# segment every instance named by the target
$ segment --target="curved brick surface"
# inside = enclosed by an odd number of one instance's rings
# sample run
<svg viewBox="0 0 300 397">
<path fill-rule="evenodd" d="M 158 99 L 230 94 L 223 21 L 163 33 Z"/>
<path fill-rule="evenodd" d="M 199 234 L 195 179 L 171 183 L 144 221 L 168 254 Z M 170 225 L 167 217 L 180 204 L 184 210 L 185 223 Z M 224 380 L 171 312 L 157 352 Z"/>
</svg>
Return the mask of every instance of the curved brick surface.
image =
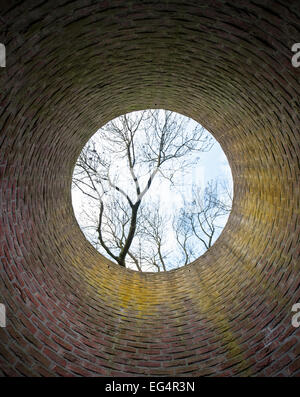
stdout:
<svg viewBox="0 0 300 397">
<path fill-rule="evenodd" d="M 0 68 L 1 226 L 0 253 L 1 265 L 1 302 L 7 305 L 7 328 L 0 328 L 0 375 L 7 376 L 187 375 L 300 376 L 300 330 L 291 326 L 291 306 L 300 301 L 298 248 L 299 224 L 299 77 L 300 69 L 292 68 L 290 47 L 299 40 L 299 1 L 219 1 L 215 0 L 125 1 L 7 1 L 1 2 L 0 41 L 7 45 L 7 68 Z M 224 232 L 213 247 L 193 264 L 166 274 L 142 274 L 118 267 L 102 257 L 86 241 L 77 224 L 72 211 L 70 189 L 73 166 L 84 144 L 99 127 L 114 117 L 129 111 L 155 107 L 171 109 L 192 117 L 210 130 L 223 147 L 232 168 L 235 191 L 233 210 Z"/>
</svg>

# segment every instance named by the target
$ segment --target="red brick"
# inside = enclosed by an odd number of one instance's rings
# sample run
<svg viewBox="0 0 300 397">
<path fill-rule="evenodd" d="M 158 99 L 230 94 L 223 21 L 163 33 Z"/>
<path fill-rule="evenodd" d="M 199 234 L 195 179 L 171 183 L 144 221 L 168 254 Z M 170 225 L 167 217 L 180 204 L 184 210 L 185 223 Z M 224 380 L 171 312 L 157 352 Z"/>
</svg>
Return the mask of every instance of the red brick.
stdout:
<svg viewBox="0 0 300 397">
<path fill-rule="evenodd" d="M 66 361 L 57 354 L 51 350 L 47 348 L 44 348 L 43 351 L 43 353 L 53 361 L 58 364 L 62 366 L 63 368 L 66 364 Z"/>
<path fill-rule="evenodd" d="M 300 370 L 300 357 L 293 361 L 293 362 L 288 368 L 289 374 L 291 375 L 297 371 Z"/>
</svg>

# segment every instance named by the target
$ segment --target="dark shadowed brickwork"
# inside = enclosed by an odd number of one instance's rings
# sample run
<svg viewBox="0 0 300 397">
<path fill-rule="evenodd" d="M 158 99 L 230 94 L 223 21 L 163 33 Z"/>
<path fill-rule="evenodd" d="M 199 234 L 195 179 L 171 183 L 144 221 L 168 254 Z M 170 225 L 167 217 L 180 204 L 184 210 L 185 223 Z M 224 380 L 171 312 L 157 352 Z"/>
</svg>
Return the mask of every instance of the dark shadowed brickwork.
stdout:
<svg viewBox="0 0 300 397">
<path fill-rule="evenodd" d="M 291 65 L 291 44 L 300 41 L 300 2 L 296 1 L 140 0 L 14 1 L 1 1 L 0 41 L 6 45 L 7 67 L 0 69 L 0 138 L 1 216 L 0 255 L 1 265 L 0 302 L 7 306 L 7 328 L 0 328 L 0 372 L 1 376 L 198 375 L 300 376 L 300 329 L 291 325 L 291 305 L 300 301 L 299 250 L 299 114 L 300 70 Z M 84 144 L 102 125 L 118 115 L 135 110 L 155 107 L 173 110 L 193 118 L 207 128 L 221 144 L 231 165 L 234 182 L 234 200 L 232 213 L 222 234 L 213 247 L 192 265 L 164 274 L 142 274 L 121 268 L 105 259 L 86 241 L 75 220 L 71 203 L 71 180 L 74 164 Z"/>
</svg>

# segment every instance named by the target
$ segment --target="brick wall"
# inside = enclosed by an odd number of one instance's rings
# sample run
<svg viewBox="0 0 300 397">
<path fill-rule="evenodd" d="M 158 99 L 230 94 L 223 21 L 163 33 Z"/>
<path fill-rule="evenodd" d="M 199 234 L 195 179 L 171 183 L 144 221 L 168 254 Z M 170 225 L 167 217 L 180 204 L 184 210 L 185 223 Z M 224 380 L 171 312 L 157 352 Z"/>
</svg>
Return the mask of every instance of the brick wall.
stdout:
<svg viewBox="0 0 300 397">
<path fill-rule="evenodd" d="M 300 376 L 300 329 L 291 326 L 291 306 L 300 300 L 299 269 L 299 116 L 300 68 L 291 67 L 292 43 L 300 42 L 300 1 L 245 1 L 191 0 L 147 1 L 95 0 L 1 1 L 0 42 L 5 43 L 7 53 L 6 68 L 0 68 L 0 176 L 1 224 L 0 247 L 0 302 L 7 306 L 7 328 L 0 328 L 0 375 L 5 376 L 198 375 Z M 234 182 L 234 198 L 233 209 L 226 227 L 214 246 L 195 262 L 183 268 L 164 274 L 142 274 L 119 267 L 103 257 L 86 241 L 77 224 L 72 210 L 70 188 L 74 163 L 86 141 L 106 122 L 125 112 L 154 107 L 170 109 L 192 117 L 212 132 L 223 148 L 231 165 Z"/>
</svg>

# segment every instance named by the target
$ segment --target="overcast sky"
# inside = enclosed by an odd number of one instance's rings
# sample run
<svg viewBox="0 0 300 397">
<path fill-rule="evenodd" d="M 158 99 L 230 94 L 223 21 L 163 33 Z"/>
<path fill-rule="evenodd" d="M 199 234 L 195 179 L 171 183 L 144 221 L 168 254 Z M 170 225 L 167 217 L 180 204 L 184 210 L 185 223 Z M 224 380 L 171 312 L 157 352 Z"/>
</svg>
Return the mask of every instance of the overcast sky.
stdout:
<svg viewBox="0 0 300 397">
<path fill-rule="evenodd" d="M 214 146 L 207 152 L 195 153 L 198 159 L 195 165 L 190 169 L 189 173 L 183 172 L 180 174 L 178 180 L 181 186 L 175 190 L 170 188 L 170 183 L 163 178 L 155 177 L 151 186 L 145 197 L 147 196 L 147 200 L 152 200 L 159 199 L 163 211 L 169 215 L 176 213 L 183 205 L 182 195 L 189 201 L 191 201 L 192 194 L 191 190 L 193 183 L 204 188 L 207 182 L 213 179 L 226 179 L 229 183 L 229 185 L 232 189 L 232 181 L 231 170 L 226 157 L 218 142 L 214 139 Z M 80 226 L 85 226 L 80 215 L 82 206 L 88 207 L 85 203 L 85 196 L 77 190 L 73 188 L 72 195 L 72 199 L 75 215 Z M 222 220 L 224 228 L 229 216 L 225 216 Z M 173 242 L 175 245 L 175 238 L 173 235 Z M 172 244 L 172 238 L 170 238 L 170 244 Z"/>
</svg>

